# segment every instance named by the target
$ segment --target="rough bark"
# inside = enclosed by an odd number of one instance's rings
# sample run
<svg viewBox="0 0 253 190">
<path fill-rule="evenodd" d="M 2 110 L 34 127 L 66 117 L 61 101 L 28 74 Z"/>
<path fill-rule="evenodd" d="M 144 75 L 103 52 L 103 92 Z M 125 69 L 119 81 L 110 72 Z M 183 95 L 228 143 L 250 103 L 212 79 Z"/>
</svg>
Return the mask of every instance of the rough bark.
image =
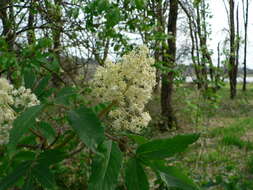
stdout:
<svg viewBox="0 0 253 190">
<path fill-rule="evenodd" d="M 238 69 L 240 55 L 239 54 L 240 50 L 239 52 L 240 48 L 240 37 L 239 22 L 239 6 L 237 6 L 236 19 L 236 24 L 237 22 L 236 27 L 236 76 L 238 72 Z"/>
<path fill-rule="evenodd" d="M 29 13 L 28 20 L 27 28 L 29 28 L 29 30 L 27 32 L 27 38 L 28 44 L 32 44 L 35 43 L 35 33 L 34 24 L 35 20 L 34 7 L 35 9 L 34 4 L 34 0 L 31 0 L 30 3 Z"/>
<path fill-rule="evenodd" d="M 246 91 L 246 86 L 247 70 L 247 49 L 248 41 L 247 43 L 248 39 L 248 14 L 249 4 L 249 0 L 246 0 L 246 4 L 245 5 L 244 0 L 242 0 L 243 6 L 243 10 L 244 26 L 244 51 L 243 68 L 244 73 L 243 76 L 243 86 L 242 90 L 245 91 Z"/>
<path fill-rule="evenodd" d="M 0 18 L 2 22 L 3 30 L 2 35 L 6 41 L 7 42 L 9 51 L 12 51 L 14 47 L 15 37 L 15 33 L 14 29 L 15 25 L 15 19 L 13 7 L 13 2 L 11 1 L 5 0 L 0 2 Z"/>
<path fill-rule="evenodd" d="M 237 75 L 236 61 L 235 56 L 236 52 L 235 35 L 235 28 L 234 11 L 234 0 L 229 0 L 229 19 L 230 37 L 230 50 L 229 61 L 229 65 L 228 72 L 229 70 L 230 88 L 230 98 L 233 99 L 236 97 L 236 93 Z"/>
<path fill-rule="evenodd" d="M 201 81 L 203 85 L 202 86 L 202 90 L 203 92 L 207 91 L 208 87 L 208 76 L 207 65 L 209 65 L 209 73 L 212 81 L 213 78 L 212 61 L 210 53 L 207 47 L 207 37 L 206 24 L 205 17 L 206 17 L 204 9 L 205 9 L 205 4 L 204 0 L 201 4 L 202 8 L 199 4 L 196 8 L 197 10 L 197 35 L 199 39 L 200 48 L 201 56 L 202 56 L 201 63 Z"/>
<path fill-rule="evenodd" d="M 221 78 L 220 71 L 221 73 L 220 68 L 220 43 L 218 43 L 217 48 L 217 69 L 215 77 L 215 84 L 216 90 L 220 89 L 220 85 L 219 83 L 221 80 Z"/>
<path fill-rule="evenodd" d="M 152 11 L 157 14 L 154 14 L 157 21 L 156 32 L 159 33 L 165 33 L 164 20 L 164 16 L 163 11 L 162 2 L 161 0 L 156 2 L 156 6 L 152 6 Z M 154 46 L 155 51 L 154 55 L 156 64 L 157 63 L 160 64 L 162 60 L 162 49 L 161 40 L 157 39 L 155 41 L 155 48 Z M 156 81 L 157 83 L 154 89 L 155 92 L 159 92 L 158 91 L 160 87 L 161 79 L 161 73 L 159 69 L 157 69 L 156 74 Z"/>
<path fill-rule="evenodd" d="M 170 71 L 162 74 L 162 83 L 161 96 L 161 100 L 162 116 L 164 117 L 164 121 L 163 125 L 167 128 L 167 127 L 171 128 L 175 126 L 177 127 L 177 124 L 172 104 L 173 84 L 174 74 L 173 70 L 175 66 L 176 54 L 176 38 L 177 28 L 178 6 L 178 1 L 176 0 L 170 0 L 170 5 L 169 16 L 167 26 L 167 31 L 171 36 L 167 41 L 166 55 L 164 57 L 163 55 L 163 60 L 167 67 Z"/>
</svg>

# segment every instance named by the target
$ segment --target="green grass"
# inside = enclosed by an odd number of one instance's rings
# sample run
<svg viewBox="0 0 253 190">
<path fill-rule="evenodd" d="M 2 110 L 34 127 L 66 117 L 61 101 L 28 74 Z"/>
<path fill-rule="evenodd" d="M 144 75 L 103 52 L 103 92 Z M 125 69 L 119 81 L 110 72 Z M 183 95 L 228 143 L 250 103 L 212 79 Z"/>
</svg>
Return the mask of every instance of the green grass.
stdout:
<svg viewBox="0 0 253 190">
<path fill-rule="evenodd" d="M 253 148 L 253 144 L 251 142 L 239 139 L 241 138 L 237 136 L 227 135 L 223 137 L 222 138 L 220 141 L 220 143 L 225 145 L 226 146 L 235 146 L 239 148 L 239 149 L 243 149 L 244 148 L 248 150 L 252 150 Z"/>
<path fill-rule="evenodd" d="M 246 166 L 247 169 L 250 174 L 253 174 L 253 155 L 250 155 L 247 161 Z"/>
<path fill-rule="evenodd" d="M 237 119 L 239 120 L 231 125 L 227 126 L 226 126 L 215 128 L 214 129 L 210 131 L 209 135 L 211 136 L 209 137 L 222 136 L 242 136 L 248 131 L 246 130 L 252 129 L 253 131 L 253 118 L 245 118 L 243 119 Z"/>
<path fill-rule="evenodd" d="M 229 100 L 229 85 L 227 83 L 224 88 L 218 91 L 216 104 L 203 100 L 192 86 L 188 85 L 183 85 L 175 89 L 174 106 L 181 129 L 177 131 L 173 131 L 174 134 L 197 132 L 202 133 L 201 137 L 197 143 L 190 147 L 188 151 L 178 157 L 176 163 L 178 162 L 188 169 L 193 178 L 197 181 L 200 186 L 221 177 L 222 181 L 218 183 L 212 188 L 207 188 L 207 190 L 240 190 L 238 189 L 252 190 L 252 186 L 245 188 L 242 184 L 247 184 L 252 177 L 253 173 L 253 84 L 249 84 L 247 92 L 241 92 L 241 84 L 238 84 L 238 97 L 234 100 Z M 150 104 L 154 111 L 152 113 L 155 117 L 159 98 L 156 97 Z M 172 131 L 161 135 L 165 136 L 172 136 Z M 157 130 L 152 134 L 157 136 Z"/>
</svg>

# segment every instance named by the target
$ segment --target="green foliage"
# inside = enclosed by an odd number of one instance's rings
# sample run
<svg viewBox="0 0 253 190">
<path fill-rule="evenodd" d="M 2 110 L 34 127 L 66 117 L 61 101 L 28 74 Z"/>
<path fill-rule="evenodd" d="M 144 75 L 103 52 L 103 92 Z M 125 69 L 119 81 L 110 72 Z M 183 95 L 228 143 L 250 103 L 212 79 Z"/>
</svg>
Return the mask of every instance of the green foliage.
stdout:
<svg viewBox="0 0 253 190">
<path fill-rule="evenodd" d="M 75 110 L 69 111 L 68 116 L 70 124 L 76 132 L 82 141 L 90 148 L 94 150 L 96 149 L 97 145 L 99 145 L 104 139 L 104 129 L 102 125 L 96 115 L 92 111 L 92 110 L 87 108 L 83 106 Z"/>
<path fill-rule="evenodd" d="M 195 183 L 189 178 L 179 169 L 175 167 L 171 166 L 166 166 L 159 164 L 157 164 L 154 166 L 160 177 L 168 187 L 176 187 L 185 190 L 195 190 L 199 189 Z"/>
<path fill-rule="evenodd" d="M 194 6 L 198 6 L 199 4 L 200 2 L 201 4 L 201 0 L 194 0 L 193 2 Z"/>
<path fill-rule="evenodd" d="M 145 8 L 145 6 L 146 0 L 134 0 L 135 5 L 137 9 L 141 9 Z"/>
<path fill-rule="evenodd" d="M 64 153 L 60 152 L 57 150 L 51 150 L 49 151 L 43 152 L 39 154 L 37 158 L 35 156 L 32 160 L 28 159 L 27 160 L 29 161 L 23 161 L 15 168 L 14 168 L 12 173 L 11 173 L 6 177 L 1 180 L 0 185 L 0 189 L 3 190 L 7 189 L 11 187 L 17 183 L 21 179 L 25 177 L 27 181 L 28 182 L 24 184 L 24 188 L 30 189 L 33 186 L 31 185 L 37 181 L 43 186 L 46 188 L 51 188 L 55 187 L 55 183 L 54 176 L 50 168 L 51 165 L 61 161 L 64 157 Z M 35 179 L 36 181 L 33 180 Z"/>
<path fill-rule="evenodd" d="M 147 190 L 149 189 L 149 185 L 147 177 L 143 167 L 141 163 L 138 159 L 134 158 L 131 158 L 127 163 L 125 171 L 126 185 L 129 190 Z"/>
<path fill-rule="evenodd" d="M 194 182 L 184 175 L 180 170 L 175 167 L 166 166 L 164 160 L 165 158 L 173 156 L 175 153 L 179 153 L 186 149 L 187 146 L 193 143 L 198 139 L 199 135 L 195 134 L 190 135 L 183 135 L 175 136 L 174 138 L 153 140 L 146 142 L 141 141 L 139 146 L 136 151 L 136 157 L 133 157 L 127 162 L 125 174 L 127 188 L 130 190 L 133 189 L 137 189 L 144 190 L 149 189 L 149 185 L 145 171 L 144 166 L 150 167 L 157 175 L 168 187 L 178 187 L 184 190 L 197 190 L 198 188 L 194 183 Z"/>
<path fill-rule="evenodd" d="M 36 81 L 36 76 L 34 72 L 30 69 L 29 70 L 25 70 L 24 73 L 24 79 L 25 87 L 28 88 L 33 89 L 34 86 Z"/>
<path fill-rule="evenodd" d="M 241 140 L 239 137 L 235 136 L 225 136 L 221 139 L 221 143 L 222 143 L 228 146 L 231 145 L 235 146 L 241 149 L 244 148 L 249 149 L 247 150 L 252 149 L 253 149 L 253 144 L 247 141 Z"/>
<path fill-rule="evenodd" d="M 253 157 L 251 154 L 247 161 L 247 164 L 246 164 L 248 172 L 251 174 L 253 174 Z"/>
<path fill-rule="evenodd" d="M 71 101 L 71 99 L 75 98 L 77 94 L 77 92 L 75 88 L 69 87 L 65 87 L 61 89 L 60 90 L 56 95 L 55 99 L 54 100 L 55 103 L 58 104 L 69 105 Z"/>
<path fill-rule="evenodd" d="M 63 118 L 67 119 L 73 131 L 66 131 L 61 139 L 58 137 L 55 130 L 49 122 L 41 121 L 36 121 L 36 118 L 41 117 L 43 112 L 50 108 L 54 103 L 47 106 L 43 104 L 29 108 L 24 112 L 15 120 L 11 135 L 10 147 L 12 148 L 10 153 L 11 157 L 10 169 L 5 176 L 0 178 L 0 189 L 4 190 L 14 186 L 22 187 L 22 189 L 36 189 L 40 187 L 47 189 L 55 189 L 58 185 L 55 175 L 57 166 L 61 166 L 61 161 L 69 158 L 78 153 L 85 147 L 87 148 L 86 157 L 92 160 L 92 164 L 86 166 L 91 168 L 89 176 L 88 188 L 96 190 L 115 189 L 119 183 L 119 179 L 122 179 L 121 170 L 125 170 L 125 181 L 124 182 L 128 189 L 143 190 L 149 189 L 149 175 L 147 168 L 152 169 L 157 175 L 157 179 L 162 179 L 167 186 L 180 187 L 185 190 L 194 189 L 194 183 L 176 168 L 167 166 L 164 159 L 172 156 L 183 151 L 198 139 L 199 135 L 195 134 L 183 135 L 179 135 L 172 138 L 164 139 L 149 140 L 141 136 L 131 134 L 127 135 L 129 139 L 133 140 L 134 146 L 127 147 L 128 153 L 120 149 L 122 146 L 120 139 L 111 137 L 105 133 L 104 127 L 96 114 L 89 108 L 82 106 L 73 109 L 71 99 L 75 94 L 75 89 L 69 88 L 63 88 L 55 97 L 51 102 L 56 102 L 55 106 L 64 106 L 65 112 Z M 106 106 L 100 108 L 97 114 L 102 113 L 108 108 Z M 82 148 L 72 151 L 79 143 Z M 32 150 L 24 150 L 21 146 L 30 147 Z M 154 160 L 161 163 L 164 165 L 158 165 Z M 18 129 L 22 129 L 21 133 Z M 75 138 L 76 134 L 79 138 Z"/>
<path fill-rule="evenodd" d="M 5 190 L 9 188 L 14 185 L 17 181 L 25 175 L 26 175 L 30 166 L 32 162 L 30 161 L 25 161 L 27 162 L 23 162 L 13 170 L 13 172 L 3 179 L 1 180 L 0 185 L 0 190 Z"/>
<path fill-rule="evenodd" d="M 172 138 L 166 139 L 160 139 L 154 140 L 144 144 L 140 145 L 136 151 L 137 155 L 140 159 L 157 160 L 166 159 L 164 158 L 170 157 L 176 154 L 177 153 L 185 151 L 185 150 L 189 145 L 193 143 L 199 138 L 199 134 L 193 134 L 191 135 L 178 135 Z"/>
<path fill-rule="evenodd" d="M 35 179 L 45 188 L 46 188 L 53 189 L 51 188 L 55 187 L 56 182 L 55 184 L 55 182 L 53 173 L 50 171 L 49 167 L 45 166 L 44 165 L 39 163 L 40 164 L 36 164 L 32 169 L 31 172 Z"/>
<path fill-rule="evenodd" d="M 97 154 L 92 163 L 92 170 L 90 179 L 89 184 L 89 189 L 94 190 L 109 190 L 114 189 L 118 182 L 118 178 L 122 163 L 122 154 L 117 144 L 111 141 L 106 141 L 98 147 L 98 152 L 101 154 Z"/>
<path fill-rule="evenodd" d="M 26 181 L 23 187 L 22 186 L 22 190 L 33 190 L 34 188 L 33 183 L 33 179 L 31 175 L 29 175 L 26 179 Z"/>
<path fill-rule="evenodd" d="M 51 77 L 52 76 L 48 75 L 39 80 L 38 85 L 37 83 L 35 90 L 34 88 L 34 93 L 40 98 L 42 98 L 44 94 L 45 95 L 48 91 L 46 90 L 46 86 L 47 87 L 49 82 L 51 78 Z"/>
<path fill-rule="evenodd" d="M 129 136 L 128 134 L 128 138 L 132 139 L 133 141 L 139 145 L 143 144 L 148 142 L 148 138 L 147 140 L 145 137 L 137 135 L 130 134 Z"/>
<path fill-rule="evenodd" d="M 52 143 L 54 140 L 56 136 L 56 132 L 55 130 L 49 123 L 45 122 L 39 122 L 37 123 L 38 127 L 37 129 L 48 141 L 48 142 Z"/>
<path fill-rule="evenodd" d="M 23 135 L 28 132 L 29 128 L 30 128 L 34 125 L 36 117 L 41 113 L 45 106 L 44 104 L 35 106 L 29 108 L 24 112 L 14 121 L 12 131 L 11 129 L 10 136 L 10 144 L 12 148 L 16 148 L 15 147 L 18 143 L 18 142 Z"/>
<path fill-rule="evenodd" d="M 108 51 L 114 49 L 117 56 L 132 49 L 135 45 L 130 43 L 128 37 L 122 31 L 137 31 L 147 34 L 147 43 L 153 46 L 156 41 L 160 43 L 172 37 L 163 32 L 155 31 L 155 22 L 152 11 L 147 11 L 148 5 L 147 0 L 137 0 L 115 1 L 104 0 L 84 1 L 73 0 L 68 3 L 57 4 L 58 1 L 35 1 L 29 5 L 27 11 L 42 19 L 43 23 L 40 27 L 32 23 L 36 29 L 36 34 L 33 38 L 33 42 L 26 43 L 26 39 L 22 39 L 14 35 L 19 40 L 13 39 L 15 47 L 11 48 L 8 39 L 0 38 L 0 72 L 5 76 L 17 87 L 23 85 L 31 90 L 39 98 L 41 105 L 30 107 L 22 113 L 15 109 L 17 116 L 10 134 L 10 143 L 0 147 L 0 190 L 11 189 L 33 190 L 46 189 L 73 189 L 112 190 L 118 187 L 126 187 L 130 190 L 150 190 L 149 180 L 156 174 L 156 181 L 161 181 L 167 188 L 174 187 L 189 190 L 198 189 L 196 185 L 171 163 L 175 155 L 184 151 L 199 138 L 198 134 L 179 135 L 169 138 L 151 140 L 143 136 L 131 134 L 127 132 L 117 132 L 109 128 L 107 115 L 110 102 L 98 103 L 85 96 L 87 86 L 83 83 L 79 84 L 71 74 L 72 68 L 65 68 L 65 63 L 61 59 L 69 49 L 74 49 L 78 46 L 72 44 L 82 44 L 84 49 L 91 50 L 91 55 L 101 66 L 106 59 Z M 23 23 L 17 23 L 29 18 L 18 13 L 21 1 L 14 1 L 18 6 L 14 9 L 20 19 L 12 21 L 18 26 L 13 27 L 19 34 L 23 38 L 23 32 L 34 32 L 28 26 L 22 29 Z M 179 73 L 163 65 L 164 63 L 160 65 L 162 71 Z M 61 44 L 63 30 L 66 43 Z M 76 66 L 70 60 L 69 66 Z M 68 82 L 68 78 L 72 78 L 72 83 Z M 58 34 L 60 43 L 56 41 Z M 103 119 L 100 113 L 105 113 Z"/>
</svg>

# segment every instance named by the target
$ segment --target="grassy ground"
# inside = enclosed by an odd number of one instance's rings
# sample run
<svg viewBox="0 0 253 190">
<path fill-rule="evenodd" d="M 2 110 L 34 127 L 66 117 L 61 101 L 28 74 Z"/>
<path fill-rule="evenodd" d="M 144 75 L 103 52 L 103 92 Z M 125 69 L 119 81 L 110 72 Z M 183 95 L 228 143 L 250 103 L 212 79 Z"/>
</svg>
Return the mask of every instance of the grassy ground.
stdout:
<svg viewBox="0 0 253 190">
<path fill-rule="evenodd" d="M 159 103 L 159 96 L 155 97 L 148 107 L 153 117 L 152 128 L 151 135 L 157 137 L 161 137 L 184 133 L 196 132 L 201 133 L 201 137 L 198 142 L 194 145 L 185 153 L 178 156 L 174 163 L 184 168 L 189 175 L 204 189 L 223 190 L 253 190 L 253 84 L 249 84 L 247 93 L 241 92 L 241 85 L 238 86 L 238 97 L 234 100 L 229 100 L 229 89 L 227 85 L 221 90 L 217 94 L 213 101 L 203 99 L 201 95 L 191 86 L 185 85 L 178 87 L 175 91 L 174 105 L 176 112 L 180 129 L 170 131 L 164 134 L 159 133 L 157 127 L 159 123 Z"/>
</svg>

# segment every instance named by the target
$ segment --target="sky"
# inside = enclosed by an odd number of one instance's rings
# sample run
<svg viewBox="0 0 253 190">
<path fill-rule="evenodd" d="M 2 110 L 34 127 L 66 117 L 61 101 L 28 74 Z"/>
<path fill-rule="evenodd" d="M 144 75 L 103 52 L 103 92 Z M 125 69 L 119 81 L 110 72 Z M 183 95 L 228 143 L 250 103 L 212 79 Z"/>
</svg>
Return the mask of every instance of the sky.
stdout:
<svg viewBox="0 0 253 190">
<path fill-rule="evenodd" d="M 224 28 L 228 29 L 228 21 L 225 8 L 224 5 L 223 0 L 210 0 L 210 10 L 212 11 L 213 17 L 210 21 L 212 32 L 211 36 L 211 40 L 209 40 L 210 47 L 214 52 L 213 58 L 215 61 L 217 56 L 217 52 L 216 50 L 218 42 L 224 40 L 224 39 L 227 34 L 228 33 L 224 32 Z M 247 63 L 249 68 L 253 69 L 253 34 L 252 36 L 253 28 L 253 1 L 249 0 L 250 4 L 249 9 L 249 14 L 248 35 L 248 44 L 247 59 Z M 240 17 L 240 21 L 241 35 L 245 36 L 244 35 L 243 27 L 244 28 L 243 22 L 242 11 L 242 7 L 243 6 L 239 5 L 239 10 L 241 13 Z M 241 49 L 241 57 L 240 66 L 242 66 L 243 50 L 244 46 L 242 46 Z M 241 0 L 237 0 L 237 1 L 241 2 Z"/>
<path fill-rule="evenodd" d="M 214 64 L 217 63 L 217 46 L 219 42 L 223 42 L 226 37 L 228 37 L 228 33 L 225 31 L 229 29 L 227 13 L 224 5 L 223 0 L 206 0 L 206 2 L 208 2 L 210 6 L 210 11 L 213 17 L 208 21 L 211 27 L 211 33 L 210 38 L 208 41 L 208 48 L 213 51 L 212 59 Z M 248 39 L 247 62 L 247 67 L 251 69 L 253 69 L 253 34 L 252 36 L 253 30 L 253 0 L 249 0 L 249 12 L 248 35 Z M 240 34 L 244 39 L 244 27 L 242 9 L 241 0 L 235 0 L 235 2 L 240 2 L 239 6 L 239 10 Z M 186 35 L 178 31 L 177 42 L 177 47 L 179 47 L 187 41 L 189 41 L 190 36 L 184 36 Z M 239 67 L 243 67 L 244 49 L 244 45 L 242 42 L 240 49 L 240 56 Z M 129 38 L 136 39 L 140 38 L 139 35 L 129 34 Z M 186 64 L 192 63 L 191 62 L 190 58 L 186 60 L 181 60 L 181 63 Z M 186 19 L 187 21 L 187 17 L 183 14 L 181 16 L 184 20 Z M 139 39 L 139 43 L 141 43 L 141 40 Z M 190 44 L 188 44 L 190 47 L 188 48 L 191 48 Z"/>
<path fill-rule="evenodd" d="M 229 31 L 228 30 L 228 20 L 226 11 L 224 5 L 223 0 L 205 0 L 208 2 L 210 6 L 210 11 L 213 17 L 209 20 L 209 21 L 211 28 L 211 35 L 209 40 L 208 41 L 208 48 L 213 51 L 212 59 L 214 64 L 217 63 L 217 46 L 219 42 L 223 42 L 225 38 L 228 34 L 225 30 Z M 249 0 L 250 4 L 249 8 L 249 12 L 248 35 L 248 40 L 247 63 L 247 67 L 251 69 L 253 69 L 253 34 L 252 36 L 253 30 L 253 0 Z M 241 30 L 240 34 L 244 37 L 244 27 L 242 11 L 242 6 L 241 4 L 242 0 L 235 0 L 237 6 L 237 2 L 239 2 L 240 26 L 240 30 Z M 140 44 L 142 43 L 139 35 L 135 34 L 127 33 L 127 34 L 135 43 Z M 182 34 L 178 34 L 177 38 L 178 42 L 176 43 L 181 44 L 185 43 L 185 39 L 190 38 L 190 36 L 183 36 Z M 241 44 L 240 55 L 240 60 L 239 67 L 243 67 L 244 45 L 245 44 Z M 109 59 L 115 60 L 116 58 L 115 54 L 112 51 L 110 55 L 109 54 Z M 183 60 L 182 63 L 184 64 L 188 64 L 192 61 L 187 60 Z M 180 15 L 183 16 L 187 21 L 187 17 L 184 14 Z M 227 2 L 227 0 L 224 0 L 225 1 Z M 188 48 L 191 48 L 191 44 L 190 47 Z"/>
</svg>

